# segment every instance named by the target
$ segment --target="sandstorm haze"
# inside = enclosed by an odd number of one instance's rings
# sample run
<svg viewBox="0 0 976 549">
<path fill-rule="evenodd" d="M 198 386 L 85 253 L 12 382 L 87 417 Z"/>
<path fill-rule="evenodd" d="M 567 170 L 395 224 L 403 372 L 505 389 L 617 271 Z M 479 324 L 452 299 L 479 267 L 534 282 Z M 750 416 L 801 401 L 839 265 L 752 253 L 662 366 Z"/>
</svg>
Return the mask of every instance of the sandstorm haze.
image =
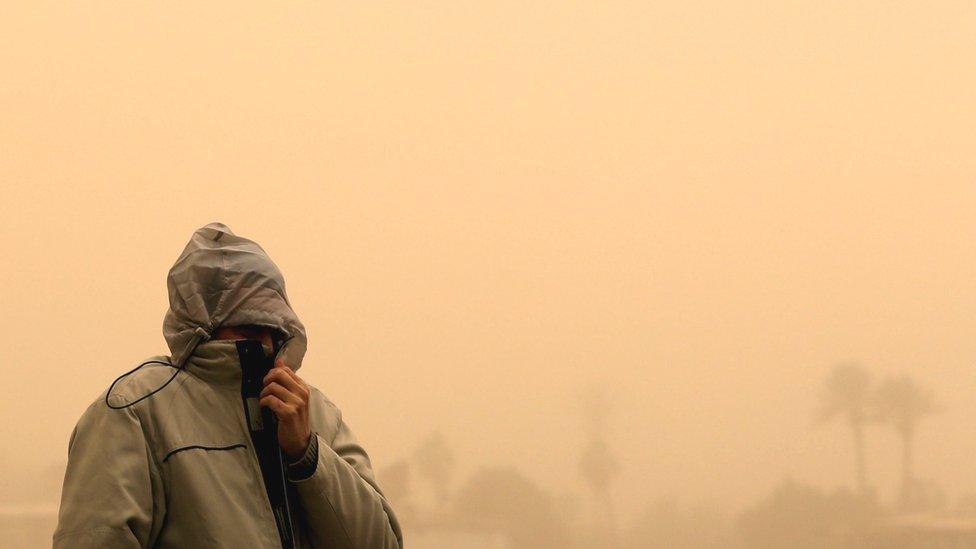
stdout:
<svg viewBox="0 0 976 549">
<path fill-rule="evenodd" d="M 800 485 L 826 493 L 858 489 L 851 429 L 842 417 L 822 422 L 825 384 L 836 365 L 855 361 L 871 374 L 872 388 L 904 375 L 933 395 L 939 409 L 919 422 L 914 443 L 914 476 L 943 490 L 946 514 L 975 491 L 976 265 L 972 244 L 976 229 L 976 9 L 964 2 L 761 3 L 757 2 L 572 3 L 308 4 L 253 6 L 213 4 L 75 5 L 32 2 L 6 6 L 0 21 L 0 229 L 3 239 L 1 356 L 6 369 L 0 402 L 0 508 L 56 506 L 70 432 L 85 407 L 119 375 L 149 356 L 167 352 L 160 328 L 167 305 L 165 274 L 195 229 L 214 220 L 263 245 L 285 274 L 290 299 L 309 332 L 309 350 L 300 374 L 334 400 L 369 452 L 380 477 L 409 476 L 402 504 L 418 523 L 455 512 L 434 502 L 438 489 L 458 499 L 509 470 L 550 498 L 557 514 L 625 536 L 661 504 L 708 509 L 737 523 L 778 487 Z M 864 456 L 868 483 L 882 506 L 898 507 L 902 449 L 897 431 L 873 418 L 866 422 Z M 606 491 L 617 524 L 602 525 L 580 462 L 598 432 L 616 464 Z M 420 462 L 452 469 L 450 486 L 428 487 Z M 433 441 L 448 456 L 417 457 Z"/>
</svg>

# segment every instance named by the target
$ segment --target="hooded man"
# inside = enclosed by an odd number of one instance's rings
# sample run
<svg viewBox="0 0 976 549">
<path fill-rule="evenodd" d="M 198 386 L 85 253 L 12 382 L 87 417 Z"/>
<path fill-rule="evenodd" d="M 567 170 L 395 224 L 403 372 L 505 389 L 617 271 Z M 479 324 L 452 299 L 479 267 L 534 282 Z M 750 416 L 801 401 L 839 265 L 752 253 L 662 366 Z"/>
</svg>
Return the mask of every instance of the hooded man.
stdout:
<svg viewBox="0 0 976 549">
<path fill-rule="evenodd" d="M 54 534 L 54 548 L 219 547 L 247 548 L 300 547 L 361 549 L 402 547 L 402 535 L 397 519 L 375 480 L 369 458 L 344 421 L 340 410 L 316 389 L 297 376 L 307 345 L 305 330 L 289 303 L 280 271 L 258 244 L 236 235 L 222 223 L 212 223 L 196 231 L 167 276 L 170 306 L 162 327 L 171 355 L 153 357 L 119 379 L 85 411 L 71 435 L 57 529 Z M 255 429 L 261 429 L 261 408 L 271 409 L 277 419 L 278 478 L 290 496 L 288 507 L 275 506 L 265 455 L 256 449 Z M 258 382 L 261 394 L 251 401 L 244 399 L 242 343 L 259 343 L 266 357 L 275 356 L 274 367 Z"/>
</svg>

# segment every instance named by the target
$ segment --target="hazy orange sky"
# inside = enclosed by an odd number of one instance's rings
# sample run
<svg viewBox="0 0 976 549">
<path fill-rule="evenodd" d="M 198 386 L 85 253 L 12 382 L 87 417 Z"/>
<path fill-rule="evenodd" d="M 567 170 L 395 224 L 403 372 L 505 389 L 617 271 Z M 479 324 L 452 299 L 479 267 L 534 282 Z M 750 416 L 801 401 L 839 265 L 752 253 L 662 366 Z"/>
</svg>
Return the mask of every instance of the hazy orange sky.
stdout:
<svg viewBox="0 0 976 549">
<path fill-rule="evenodd" d="M 262 244 L 282 269 L 293 304 L 308 328 L 310 347 L 301 374 L 337 402 L 379 468 L 408 457 L 431 430 L 441 429 L 455 447 L 464 472 L 485 464 L 513 464 L 551 490 L 585 495 L 576 472 L 584 425 L 577 400 L 587 386 L 604 386 L 613 403 L 609 434 L 625 472 L 614 492 L 626 516 L 664 494 L 744 506 L 786 476 L 827 487 L 853 483 L 850 441 L 843 425 L 816 426 L 819 382 L 837 361 L 859 359 L 879 375 L 907 373 L 934 390 L 946 411 L 921 426 L 916 471 L 956 495 L 975 491 L 976 265 L 972 247 L 976 224 L 976 11 L 970 2 L 679 2 L 654 3 L 514 2 L 363 5 L 324 2 L 246 6 L 236 3 L 23 3 L 5 6 L 0 21 L 0 225 L 3 247 L 0 359 L 6 367 L 0 402 L 0 498 L 24 498 L 25 479 L 63 465 L 70 430 L 86 406 L 121 373 L 166 348 L 161 333 L 168 270 L 194 229 L 215 220 Z M 885 495 L 896 483 L 899 447 L 886 428 L 869 431 L 868 473 Z"/>
</svg>

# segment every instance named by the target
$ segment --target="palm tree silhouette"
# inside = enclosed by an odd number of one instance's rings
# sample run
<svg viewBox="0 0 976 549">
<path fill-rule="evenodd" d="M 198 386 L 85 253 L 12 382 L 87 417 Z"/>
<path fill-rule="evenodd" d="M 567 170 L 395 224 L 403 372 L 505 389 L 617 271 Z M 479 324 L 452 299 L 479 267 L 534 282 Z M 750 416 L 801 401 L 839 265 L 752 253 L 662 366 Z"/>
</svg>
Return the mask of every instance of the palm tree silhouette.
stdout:
<svg viewBox="0 0 976 549">
<path fill-rule="evenodd" d="M 878 419 L 889 424 L 895 431 L 902 442 L 902 481 L 900 498 L 903 506 L 912 506 L 914 487 L 913 465 L 915 432 L 919 420 L 938 411 L 932 392 L 923 389 L 909 376 L 886 378 L 878 388 L 875 395 L 875 409 Z"/>
<path fill-rule="evenodd" d="M 825 422 L 839 417 L 846 421 L 852 432 L 854 443 L 857 491 L 862 495 L 867 494 L 867 480 L 865 458 L 865 427 L 869 419 L 870 393 L 872 380 L 869 372 L 856 362 L 847 362 L 836 365 L 824 382 L 821 398 L 820 420 Z"/>
<path fill-rule="evenodd" d="M 435 505 L 438 511 L 443 511 L 450 499 L 452 483 L 457 465 L 454 452 L 443 433 L 439 431 L 434 431 L 427 436 L 415 453 L 415 463 L 418 475 L 431 486 L 435 500 Z"/>
<path fill-rule="evenodd" d="M 610 400 L 604 388 L 598 385 L 588 386 L 579 401 L 580 410 L 584 416 L 586 435 L 586 442 L 582 450 L 579 463 L 579 473 L 594 495 L 594 508 L 599 510 L 593 514 L 601 519 L 597 525 L 601 533 L 601 543 L 603 547 L 617 547 L 616 513 L 610 488 L 620 473 L 620 464 L 607 439 L 607 431 L 611 406 Z"/>
</svg>

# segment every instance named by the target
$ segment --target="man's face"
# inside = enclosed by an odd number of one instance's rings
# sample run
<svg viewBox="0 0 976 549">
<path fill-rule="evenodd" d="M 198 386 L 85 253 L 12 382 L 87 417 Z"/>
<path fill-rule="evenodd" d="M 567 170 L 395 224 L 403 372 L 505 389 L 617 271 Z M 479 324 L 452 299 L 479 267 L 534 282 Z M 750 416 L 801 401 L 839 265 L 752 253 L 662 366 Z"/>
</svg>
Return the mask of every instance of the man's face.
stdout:
<svg viewBox="0 0 976 549">
<path fill-rule="evenodd" d="M 274 348 L 274 343 L 275 339 L 281 337 L 276 331 L 270 328 L 252 325 L 244 325 L 240 326 L 226 326 L 218 328 L 211 339 L 220 340 L 238 340 L 245 339 L 256 340 L 269 347 Z"/>
</svg>

